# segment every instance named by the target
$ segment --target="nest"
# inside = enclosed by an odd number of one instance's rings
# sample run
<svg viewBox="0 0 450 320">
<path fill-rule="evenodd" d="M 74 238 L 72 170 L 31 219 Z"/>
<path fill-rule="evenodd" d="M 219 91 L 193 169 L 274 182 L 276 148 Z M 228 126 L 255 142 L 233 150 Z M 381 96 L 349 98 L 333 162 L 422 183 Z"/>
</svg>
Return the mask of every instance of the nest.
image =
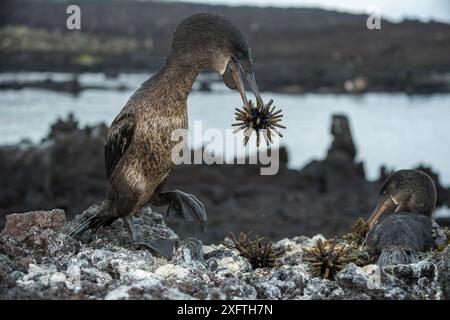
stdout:
<svg viewBox="0 0 450 320">
<path fill-rule="evenodd" d="M 229 235 L 231 242 L 223 242 L 223 245 L 230 249 L 234 249 L 238 251 L 240 255 L 246 258 L 251 264 L 254 269 L 258 268 L 273 267 L 275 264 L 276 259 L 280 257 L 284 252 L 283 250 L 275 250 L 273 247 L 273 242 L 266 238 L 260 238 L 258 237 L 254 240 L 250 240 L 249 236 L 252 232 L 246 233 L 241 232 L 238 239 L 234 234 L 235 233 L 230 232 Z"/>
<path fill-rule="evenodd" d="M 244 129 L 244 144 L 246 146 L 253 132 L 256 131 L 257 144 L 259 148 L 261 132 L 268 147 L 272 142 L 273 144 L 272 138 L 274 134 L 278 135 L 280 137 L 284 137 L 277 128 L 286 129 L 286 127 L 280 124 L 283 115 L 281 114 L 282 109 L 275 111 L 276 106 L 272 106 L 273 101 L 272 99 L 265 105 L 258 105 L 256 108 L 251 100 L 242 109 L 236 108 L 236 119 L 237 123 L 231 125 L 239 127 L 232 133 L 236 133 Z"/>
<path fill-rule="evenodd" d="M 328 279 L 333 280 L 336 274 L 344 268 L 348 263 L 354 263 L 359 266 L 370 264 L 369 255 L 364 251 L 362 251 L 357 247 L 334 241 L 323 241 L 319 239 L 311 249 L 304 249 L 306 253 L 305 261 L 311 264 L 314 273 L 318 276 Z"/>
</svg>

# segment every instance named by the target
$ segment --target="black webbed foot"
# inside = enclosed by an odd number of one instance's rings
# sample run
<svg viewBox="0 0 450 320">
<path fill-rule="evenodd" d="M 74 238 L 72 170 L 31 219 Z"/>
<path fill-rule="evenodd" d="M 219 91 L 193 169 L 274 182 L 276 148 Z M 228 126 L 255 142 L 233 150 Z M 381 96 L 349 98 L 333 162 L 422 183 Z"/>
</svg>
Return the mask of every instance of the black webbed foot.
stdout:
<svg viewBox="0 0 450 320">
<path fill-rule="evenodd" d="M 169 205 L 167 209 L 167 218 L 168 222 L 179 219 L 177 220 L 191 221 L 195 219 L 199 220 L 199 221 L 204 232 L 206 229 L 207 217 L 205 208 L 202 202 L 192 195 L 178 190 L 170 191 L 170 200 Z"/>
<path fill-rule="evenodd" d="M 133 246 L 137 249 L 144 248 L 149 249 L 163 256 L 168 259 L 172 258 L 176 242 L 177 241 L 173 239 L 159 238 L 149 241 L 142 241 L 139 236 L 133 224 L 131 215 L 123 219 L 129 233 Z"/>
<path fill-rule="evenodd" d="M 133 241 L 133 245 L 136 249 L 145 248 L 154 251 L 168 259 L 171 259 L 173 255 L 174 249 L 176 242 L 174 239 L 169 239 L 159 238 L 149 242 L 137 241 Z"/>
</svg>

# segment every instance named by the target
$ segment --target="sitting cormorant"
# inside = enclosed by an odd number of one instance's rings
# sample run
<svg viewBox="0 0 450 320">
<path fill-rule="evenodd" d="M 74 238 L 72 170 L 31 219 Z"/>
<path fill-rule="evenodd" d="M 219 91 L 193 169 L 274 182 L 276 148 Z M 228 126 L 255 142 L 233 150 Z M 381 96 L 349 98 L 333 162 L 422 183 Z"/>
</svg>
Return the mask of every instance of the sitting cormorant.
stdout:
<svg viewBox="0 0 450 320">
<path fill-rule="evenodd" d="M 437 196 L 434 182 L 428 175 L 421 171 L 415 170 L 399 170 L 388 177 L 381 188 L 379 202 L 368 222 L 370 230 L 366 238 L 366 245 L 373 254 L 379 256 L 377 264 L 383 267 L 399 264 L 408 264 L 419 261 L 419 254 L 446 242 L 446 238 L 439 226 L 435 223 L 431 216 L 434 210 Z"/>
<path fill-rule="evenodd" d="M 184 129 L 188 128 L 187 107 L 187 99 L 195 79 L 202 70 L 211 69 L 221 74 L 226 85 L 233 89 L 237 88 L 245 106 L 247 102 L 242 76 L 246 79 L 258 102 L 262 102 L 253 73 L 253 62 L 251 49 L 247 41 L 236 26 L 222 16 L 205 13 L 200 13 L 183 20 L 175 30 L 171 52 L 164 66 L 153 76 L 142 84 L 112 123 L 105 142 L 105 163 L 109 185 L 106 199 L 100 211 L 86 220 L 73 231 L 70 235 L 78 235 L 89 229 L 95 230 L 99 227 L 108 225 L 118 218 L 124 218 L 134 245 L 148 247 L 166 256 L 172 256 L 173 243 L 162 239 L 152 242 L 140 240 L 132 224 L 132 215 L 148 204 L 159 206 L 168 205 L 167 219 L 178 218 L 183 220 L 198 219 L 204 229 L 207 219 L 204 206 L 195 196 L 176 190 L 163 193 L 162 188 L 173 166 L 171 155 L 173 147 L 180 142 L 171 140 L 171 133 L 177 129 Z"/>
</svg>

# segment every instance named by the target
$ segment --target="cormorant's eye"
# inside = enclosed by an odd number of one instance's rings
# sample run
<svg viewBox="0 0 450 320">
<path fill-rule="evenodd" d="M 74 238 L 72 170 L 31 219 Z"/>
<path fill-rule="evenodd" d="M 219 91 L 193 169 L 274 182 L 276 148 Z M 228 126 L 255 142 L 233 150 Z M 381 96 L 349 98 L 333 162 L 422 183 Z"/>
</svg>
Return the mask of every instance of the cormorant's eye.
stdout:
<svg viewBox="0 0 450 320">
<path fill-rule="evenodd" d="M 245 58 L 245 54 L 242 52 L 238 52 L 236 56 L 238 60 L 244 60 Z"/>
</svg>

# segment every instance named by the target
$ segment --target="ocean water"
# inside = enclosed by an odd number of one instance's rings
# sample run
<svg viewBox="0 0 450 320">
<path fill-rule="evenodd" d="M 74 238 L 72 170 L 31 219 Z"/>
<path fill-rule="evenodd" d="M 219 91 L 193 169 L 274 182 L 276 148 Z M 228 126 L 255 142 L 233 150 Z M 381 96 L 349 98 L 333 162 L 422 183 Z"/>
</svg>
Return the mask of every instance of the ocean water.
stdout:
<svg viewBox="0 0 450 320">
<path fill-rule="evenodd" d="M 441 182 L 450 186 L 450 94 L 439 94 L 424 96 L 409 96 L 405 94 L 370 93 L 358 96 L 326 94 L 312 94 L 298 95 L 263 92 L 262 96 L 265 101 L 273 98 L 276 106 L 283 109 L 284 116 L 283 123 L 287 128 L 280 143 L 288 147 L 291 168 L 300 168 L 313 159 L 323 158 L 331 142 L 330 126 L 332 115 L 336 113 L 344 114 L 349 117 L 354 140 L 358 150 L 357 160 L 364 161 L 367 177 L 371 179 L 377 179 L 381 164 L 391 169 L 409 168 L 422 164 L 429 165 L 441 175 Z M 131 88 L 123 91 L 109 90 L 86 90 L 76 96 L 65 93 L 33 89 L 0 91 L 0 145 L 13 144 L 25 138 L 37 143 L 48 134 L 50 124 L 60 117 L 66 118 L 69 112 L 73 112 L 82 126 L 104 122 L 110 124 L 133 92 L 149 76 L 144 74 L 124 74 L 113 80 L 104 78 L 102 74 L 84 74 L 80 79 L 84 84 L 106 84 L 113 86 L 119 83 Z M 189 119 L 191 130 L 200 120 L 204 131 L 214 128 L 224 133 L 234 121 L 234 107 L 241 107 L 241 100 L 238 93 L 230 90 L 221 84 L 214 84 L 212 92 L 193 91 L 189 97 L 188 104 Z M 0 74 L 0 81 L 15 79 L 43 79 L 49 75 L 44 73 Z M 50 74 L 53 79 L 68 79 L 71 75 L 63 74 Z M 251 140 L 249 152 L 256 152 L 255 141 Z M 203 143 L 200 141 L 191 141 L 191 146 L 198 147 Z M 242 154 L 226 154 L 231 157 Z"/>
</svg>

